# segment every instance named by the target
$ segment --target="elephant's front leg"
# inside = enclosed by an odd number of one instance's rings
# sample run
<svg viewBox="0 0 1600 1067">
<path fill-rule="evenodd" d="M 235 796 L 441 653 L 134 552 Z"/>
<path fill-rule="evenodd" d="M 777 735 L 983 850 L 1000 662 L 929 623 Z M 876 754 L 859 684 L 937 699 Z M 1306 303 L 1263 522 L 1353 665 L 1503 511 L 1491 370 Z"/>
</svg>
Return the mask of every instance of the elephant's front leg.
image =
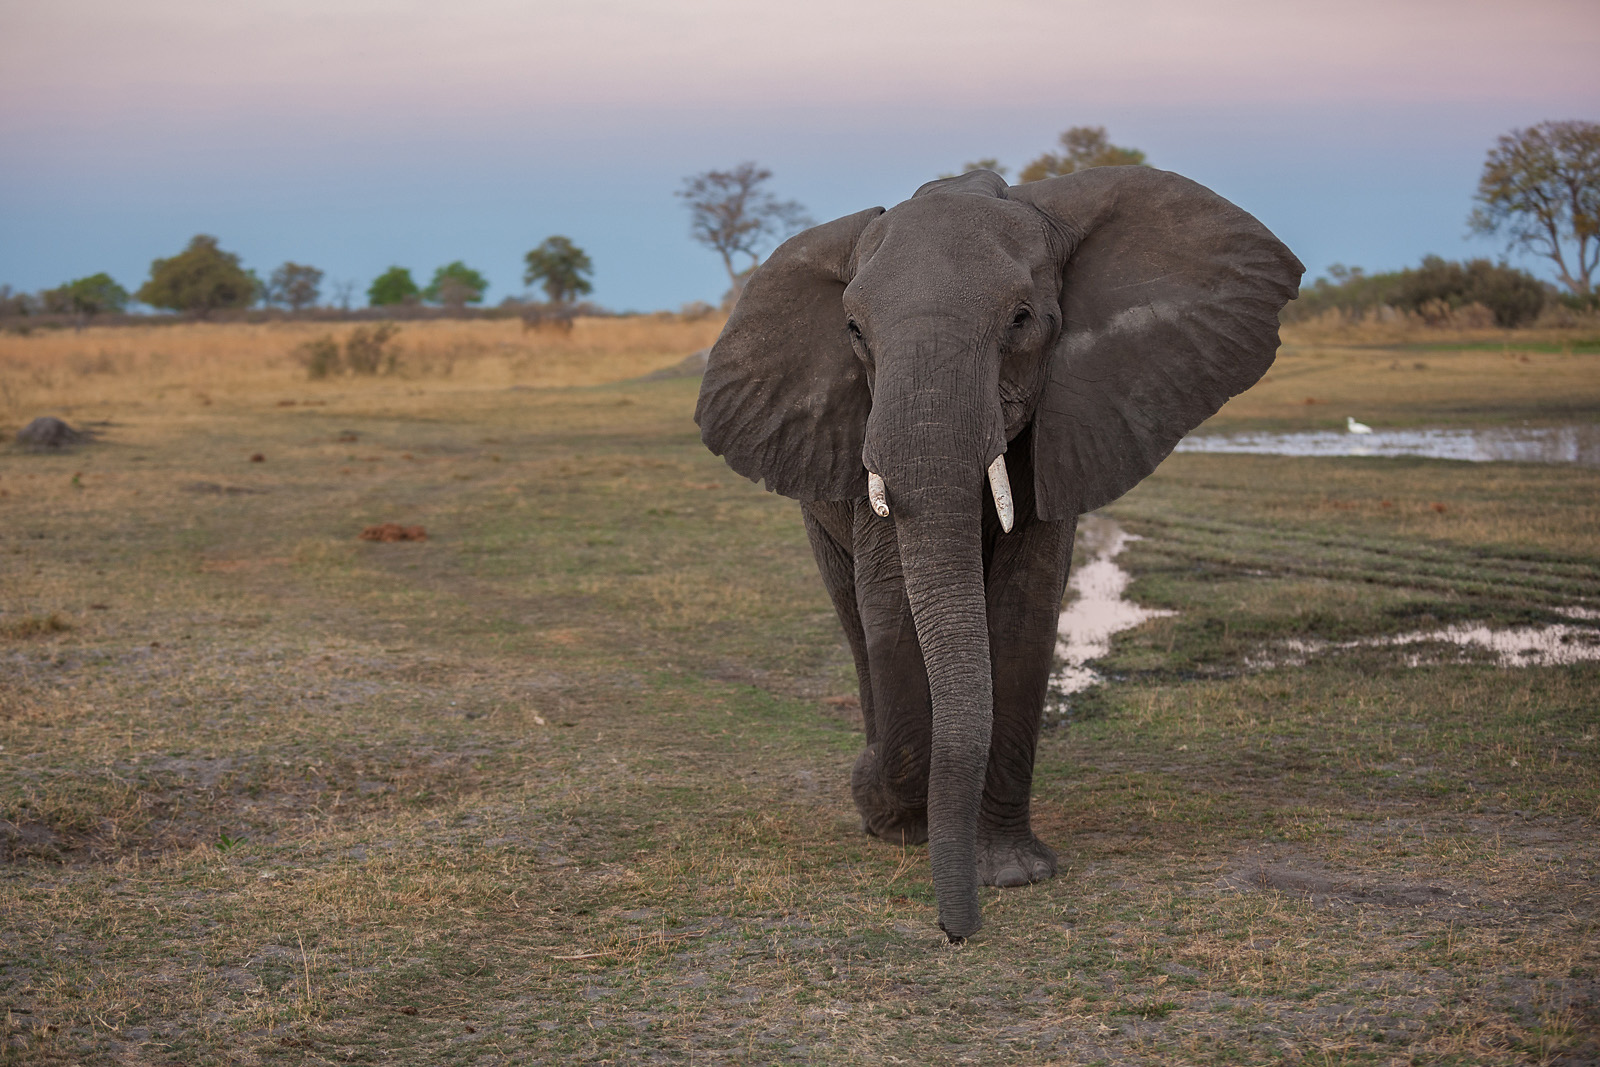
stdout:
<svg viewBox="0 0 1600 1067">
<path fill-rule="evenodd" d="M 1035 754 L 1057 638 L 1058 619 L 1071 558 L 1076 521 L 1046 522 L 1034 518 L 1030 499 L 1024 512 L 1019 499 L 1018 511 L 1027 517 L 1010 534 L 985 529 L 990 546 L 986 593 L 993 669 L 994 717 L 990 753 L 978 825 L 979 879 L 985 885 L 1018 886 L 1052 877 L 1056 870 L 1056 854 L 1033 834 L 1030 821 L 1030 803 Z"/>
</svg>

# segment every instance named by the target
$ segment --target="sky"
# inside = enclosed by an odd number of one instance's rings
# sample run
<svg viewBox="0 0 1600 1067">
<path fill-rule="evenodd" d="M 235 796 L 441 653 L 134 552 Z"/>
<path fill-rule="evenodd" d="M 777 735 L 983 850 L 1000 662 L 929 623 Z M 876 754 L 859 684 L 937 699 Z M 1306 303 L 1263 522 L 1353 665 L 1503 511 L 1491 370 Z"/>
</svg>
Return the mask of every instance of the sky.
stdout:
<svg viewBox="0 0 1600 1067">
<path fill-rule="evenodd" d="M 595 301 L 618 310 L 654 310 L 719 299 L 728 284 L 717 255 L 693 242 L 678 191 L 688 175 L 753 159 L 773 172 L 772 190 L 822 220 L 905 199 L 924 181 L 985 156 L 1019 169 L 1071 125 L 1104 125 L 1114 143 L 1144 150 L 1152 164 L 1193 177 L 1256 215 L 1302 257 L 1311 279 L 1336 262 L 1378 270 L 1413 265 L 1426 255 L 1499 257 L 1503 244 L 1467 236 L 1466 221 L 1485 154 L 1501 133 L 1547 120 L 1600 120 L 1600 10 L 1598 0 L 1216 0 L 814 0 L 803 4 L 716 0 L 131 0 L 0 1 L 0 283 L 31 291 L 104 270 L 132 291 L 148 276 L 149 264 L 206 232 L 263 276 L 285 260 L 314 265 L 358 293 L 391 264 L 405 266 L 424 284 L 437 266 L 460 258 L 489 278 L 488 303 L 525 292 L 522 257 L 549 234 L 567 235 L 592 257 Z M 1549 278 L 1539 260 L 1512 260 Z"/>
</svg>

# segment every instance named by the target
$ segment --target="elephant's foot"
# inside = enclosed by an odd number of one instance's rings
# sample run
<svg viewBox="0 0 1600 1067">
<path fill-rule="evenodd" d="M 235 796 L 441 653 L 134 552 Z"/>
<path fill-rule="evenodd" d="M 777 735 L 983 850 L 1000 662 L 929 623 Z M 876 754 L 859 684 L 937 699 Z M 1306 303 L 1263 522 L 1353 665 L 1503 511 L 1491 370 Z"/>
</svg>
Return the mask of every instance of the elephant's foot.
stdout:
<svg viewBox="0 0 1600 1067">
<path fill-rule="evenodd" d="M 981 884 L 999 887 L 1015 887 L 1045 880 L 1056 874 L 1057 858 L 1053 850 L 1035 837 L 1031 832 L 1026 830 L 1020 835 L 981 837 L 978 846 L 978 873 Z"/>
<path fill-rule="evenodd" d="M 925 804 L 904 798 L 886 777 L 875 745 L 869 745 L 859 756 L 852 773 L 852 794 L 862 818 L 862 830 L 890 843 L 900 845 L 919 845 L 927 842 L 927 824 Z"/>
</svg>

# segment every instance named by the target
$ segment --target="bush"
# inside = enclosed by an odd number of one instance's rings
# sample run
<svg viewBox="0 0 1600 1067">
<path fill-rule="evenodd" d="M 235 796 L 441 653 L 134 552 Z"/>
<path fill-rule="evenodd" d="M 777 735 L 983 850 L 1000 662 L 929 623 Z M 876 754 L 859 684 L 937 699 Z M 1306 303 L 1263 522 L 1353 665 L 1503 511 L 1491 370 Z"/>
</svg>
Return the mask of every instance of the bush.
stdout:
<svg viewBox="0 0 1600 1067">
<path fill-rule="evenodd" d="M 1418 269 L 1403 272 L 1396 288 L 1394 303 L 1402 309 L 1423 312 L 1424 306 L 1444 306 L 1453 311 L 1474 304 L 1481 305 L 1491 311 L 1495 325 L 1509 328 L 1534 322 L 1549 297 L 1547 286 L 1526 272 L 1482 258 L 1460 263 L 1447 261 L 1437 256 L 1427 256 Z"/>
<path fill-rule="evenodd" d="M 296 350 L 297 359 L 307 368 L 308 376 L 313 379 L 324 379 L 340 370 L 340 351 L 337 341 L 329 334 L 301 344 Z"/>
<path fill-rule="evenodd" d="M 399 331 L 399 327 L 392 322 L 383 322 L 373 326 L 358 326 L 346 341 L 344 355 L 344 365 L 353 374 L 370 375 L 393 372 L 397 366 L 398 354 L 387 349 L 387 344 Z"/>
<path fill-rule="evenodd" d="M 1306 321 L 1334 311 L 1353 318 L 1383 313 L 1383 308 L 1416 315 L 1428 324 L 1464 327 L 1496 325 L 1507 328 L 1532 324 L 1553 295 L 1548 285 L 1524 271 L 1484 259 L 1456 262 L 1428 255 L 1419 267 L 1368 275 L 1361 270 L 1336 264 L 1329 269 L 1329 277 L 1320 277 L 1285 309 L 1284 321 Z"/>
<path fill-rule="evenodd" d="M 342 353 L 339 343 L 332 335 L 324 335 L 298 346 L 295 353 L 299 362 L 306 367 L 309 379 L 322 379 L 344 372 L 361 375 L 376 375 L 380 373 L 392 373 L 397 369 L 399 354 L 387 347 L 400 328 L 389 321 L 371 326 L 358 326 L 345 342 Z"/>
</svg>

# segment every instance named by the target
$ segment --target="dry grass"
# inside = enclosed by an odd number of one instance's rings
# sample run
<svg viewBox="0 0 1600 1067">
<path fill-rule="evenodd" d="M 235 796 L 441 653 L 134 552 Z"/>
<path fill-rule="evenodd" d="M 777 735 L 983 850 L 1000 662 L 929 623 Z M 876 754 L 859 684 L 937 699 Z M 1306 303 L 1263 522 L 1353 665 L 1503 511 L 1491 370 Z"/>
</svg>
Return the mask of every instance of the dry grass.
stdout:
<svg viewBox="0 0 1600 1067">
<path fill-rule="evenodd" d="M 0 1062 L 37 1064 L 974 1062 L 1579 1064 L 1600 1056 L 1600 904 L 1594 888 L 1600 781 L 1596 667 L 1500 671 L 1477 662 L 1413 669 L 1385 650 L 1255 674 L 1240 668 L 1246 653 L 1291 634 L 1370 635 L 1467 618 L 1541 621 L 1555 599 L 1593 596 L 1600 472 L 1524 466 L 1178 455 L 1113 510 L 1142 540 L 1126 552 L 1135 598 L 1182 612 L 1124 636 L 1103 666 L 1115 683 L 1080 697 L 1041 741 L 1035 824 L 1063 856 L 1060 878 L 1022 891 L 985 891 L 986 930 L 958 952 L 936 930 L 926 850 L 883 847 L 860 836 L 847 785 L 861 736 L 847 720 L 854 675 L 792 504 L 738 479 L 698 444 L 692 381 L 591 383 L 666 366 L 709 340 L 716 324 L 631 319 L 581 324 L 571 343 L 495 323 L 407 325 L 400 375 L 310 382 L 287 354 L 303 338 L 288 327 L 192 327 L 140 333 L 124 370 L 71 365 L 98 352 L 100 331 L 2 340 L 11 422 L 54 408 L 109 421 L 98 442 L 60 455 L 0 451 Z M 1353 391 L 1392 372 L 1370 361 L 1461 359 L 1461 377 L 1416 372 L 1407 416 L 1506 420 L 1499 354 L 1288 351 L 1283 367 Z M 1588 388 L 1534 353 L 1531 408 Z M 385 522 L 425 526 L 427 541 L 363 542 L 361 530 Z M 483 351 L 424 372 L 423 354 L 470 343 Z M 546 353 L 523 368 L 491 338 Z M 538 371 L 582 387 L 518 389 Z"/>
<path fill-rule="evenodd" d="M 1272 370 L 1258 385 L 1231 401 L 1209 426 L 1214 429 L 1342 429 L 1348 415 L 1379 427 L 1592 422 L 1600 408 L 1600 331 L 1479 331 L 1456 334 L 1449 331 L 1411 332 L 1392 342 L 1358 335 L 1323 336 L 1299 326 L 1283 329 L 1285 343 Z"/>
<path fill-rule="evenodd" d="M 0 334 L 0 422 L 21 422 L 41 411 L 126 412 L 130 407 L 291 400 L 313 403 L 350 389 L 349 378 L 310 382 L 295 350 L 307 342 L 330 334 L 341 343 L 358 326 L 287 322 L 259 324 L 190 324 L 160 327 L 94 327 L 81 331 L 58 330 Z M 525 331 L 520 320 L 440 320 L 405 323 L 391 346 L 399 356 L 395 375 L 363 386 L 364 390 L 401 394 L 425 382 L 429 391 L 524 386 L 538 388 L 586 386 L 636 377 L 669 365 L 712 343 L 721 327 L 721 319 L 685 319 L 671 314 L 609 319 L 577 319 L 570 333 L 550 330 Z"/>
<path fill-rule="evenodd" d="M 1374 316 L 1352 321 L 1335 312 L 1307 321 L 1286 324 L 1281 331 L 1285 343 L 1295 345 L 1330 343 L 1335 344 L 1392 347 L 1420 344 L 1427 345 L 1517 347 L 1532 345 L 1570 346 L 1574 341 L 1593 340 L 1600 335 L 1600 315 L 1571 315 L 1570 325 L 1547 325 L 1530 328 L 1467 327 L 1428 325 L 1414 315 L 1383 321 Z"/>
</svg>

